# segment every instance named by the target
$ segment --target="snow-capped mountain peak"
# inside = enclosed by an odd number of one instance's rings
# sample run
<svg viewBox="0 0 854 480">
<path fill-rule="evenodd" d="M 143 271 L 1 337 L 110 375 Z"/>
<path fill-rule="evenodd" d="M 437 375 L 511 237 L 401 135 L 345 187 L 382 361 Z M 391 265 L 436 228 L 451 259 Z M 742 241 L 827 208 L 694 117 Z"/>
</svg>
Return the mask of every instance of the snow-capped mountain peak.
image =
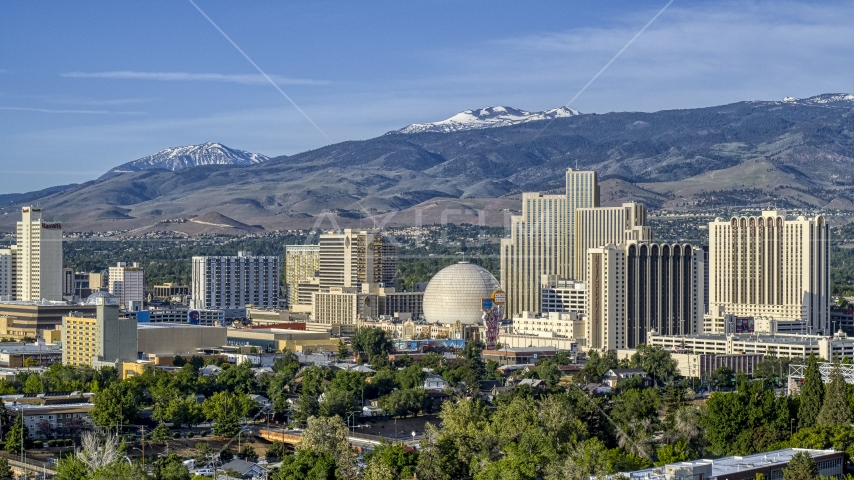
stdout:
<svg viewBox="0 0 854 480">
<path fill-rule="evenodd" d="M 219 143 L 208 142 L 203 144 L 169 148 L 148 156 L 123 164 L 110 170 L 106 175 L 147 170 L 165 170 L 176 171 L 192 167 L 208 165 L 232 165 L 243 166 L 257 164 L 269 160 L 268 156 L 229 148 Z"/>
<path fill-rule="evenodd" d="M 463 111 L 445 120 L 431 123 L 413 124 L 391 133 L 399 133 L 406 134 L 413 133 L 434 132 L 445 133 L 468 130 L 507 126 L 530 122 L 575 116 L 580 114 L 577 110 L 567 107 L 561 107 L 540 112 L 530 112 L 510 107 L 498 106 Z"/>
</svg>

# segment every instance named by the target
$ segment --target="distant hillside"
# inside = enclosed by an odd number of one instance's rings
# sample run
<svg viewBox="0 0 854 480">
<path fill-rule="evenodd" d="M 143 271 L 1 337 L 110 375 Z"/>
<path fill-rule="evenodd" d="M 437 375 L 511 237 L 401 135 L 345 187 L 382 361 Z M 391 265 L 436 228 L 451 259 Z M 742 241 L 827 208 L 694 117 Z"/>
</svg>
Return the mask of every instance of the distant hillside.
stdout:
<svg viewBox="0 0 854 480">
<path fill-rule="evenodd" d="M 653 207 L 748 205 L 775 205 L 782 208 L 805 206 L 848 206 L 854 202 L 854 94 L 828 94 L 801 100 L 751 101 L 715 107 L 643 113 L 580 114 L 551 120 L 443 133 L 433 132 L 383 135 L 371 140 L 346 142 L 249 166 L 213 165 L 172 171 L 154 170 L 123 173 L 37 198 L 47 211 L 73 229 L 142 229 L 175 218 L 193 218 L 213 211 L 247 225 L 261 225 L 266 229 L 299 228 L 448 221 L 501 225 L 521 205 L 516 195 L 525 191 L 562 191 L 567 167 L 597 170 L 602 184 L 603 204 L 613 204 L 637 199 Z M 9 229 L 14 215 L 5 215 L 0 226 Z"/>
</svg>

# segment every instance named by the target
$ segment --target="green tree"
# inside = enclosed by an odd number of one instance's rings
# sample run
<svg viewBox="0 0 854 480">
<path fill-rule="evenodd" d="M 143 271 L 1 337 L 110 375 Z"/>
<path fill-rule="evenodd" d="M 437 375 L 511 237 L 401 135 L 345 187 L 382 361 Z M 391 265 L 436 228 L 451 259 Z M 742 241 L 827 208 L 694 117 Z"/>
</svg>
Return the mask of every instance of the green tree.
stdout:
<svg viewBox="0 0 854 480">
<path fill-rule="evenodd" d="M 657 450 L 657 460 L 655 463 L 656 466 L 662 466 L 679 462 L 690 460 L 690 454 L 687 442 L 681 440 L 673 444 L 665 445 L 660 446 Z"/>
<path fill-rule="evenodd" d="M 733 377 L 734 379 L 735 374 L 734 370 L 730 367 L 726 366 L 722 366 L 715 370 L 712 374 L 712 380 L 717 387 L 729 388 L 734 386 Z"/>
<path fill-rule="evenodd" d="M 165 417 L 178 427 L 186 425 L 195 425 L 202 422 L 204 418 L 203 406 L 197 402 L 193 396 L 180 396 L 170 400 L 166 406 L 165 411 Z"/>
<path fill-rule="evenodd" d="M 406 448 L 400 443 L 391 443 L 387 441 L 383 441 L 370 453 L 365 455 L 365 459 L 368 464 L 378 463 L 386 466 L 391 472 L 394 478 L 412 478 L 415 474 L 415 469 L 418 463 L 418 452 Z"/>
<path fill-rule="evenodd" d="M 546 479 L 551 480 L 576 479 L 585 479 L 610 473 L 610 465 L 607 448 L 599 439 L 593 438 L 577 444 L 565 458 L 560 462 L 550 465 L 547 471 Z"/>
<path fill-rule="evenodd" d="M 30 374 L 27 378 L 24 385 L 23 392 L 25 393 L 32 394 L 45 393 L 45 389 L 41 377 L 37 374 Z"/>
<path fill-rule="evenodd" d="M 252 445 L 245 443 L 241 447 L 237 454 L 238 458 L 251 462 L 257 461 L 259 456 Z"/>
<path fill-rule="evenodd" d="M 635 368 L 641 368 L 646 372 L 652 376 L 655 382 L 670 381 L 679 375 L 678 365 L 677 361 L 673 359 L 669 352 L 660 346 L 652 346 L 645 344 L 639 344 L 636 348 L 636 353 L 631 356 L 630 363 L 630 367 Z"/>
<path fill-rule="evenodd" d="M 211 456 L 214 452 L 209 443 L 205 441 L 196 443 L 195 447 L 196 451 L 195 458 L 197 464 L 201 465 L 205 465 L 209 463 Z"/>
<path fill-rule="evenodd" d="M 274 440 L 266 450 L 265 455 L 268 461 L 273 461 L 277 459 L 281 459 L 285 457 L 286 453 L 285 446 L 283 442 L 278 440 Z"/>
<path fill-rule="evenodd" d="M 102 427 L 117 427 L 118 423 L 127 424 L 132 423 L 137 418 L 141 401 L 141 395 L 138 389 L 133 386 L 130 381 L 113 382 L 106 388 L 101 390 L 94 398 L 94 407 L 90 414 L 95 424 Z"/>
<path fill-rule="evenodd" d="M 10 467 L 8 460 L 4 457 L 0 456 L 0 480 L 9 480 L 13 479 L 14 473 Z M 54 478 L 59 478 L 58 476 Z"/>
<path fill-rule="evenodd" d="M 152 442 L 159 443 L 164 443 L 168 442 L 170 438 L 172 438 L 169 434 L 169 429 L 165 423 L 158 423 L 156 427 L 151 432 L 148 437 Z"/>
<path fill-rule="evenodd" d="M 56 465 L 56 469 L 57 474 L 54 478 L 54 480 L 86 480 L 88 475 L 86 464 L 74 455 L 69 455 L 59 459 Z"/>
<path fill-rule="evenodd" d="M 449 435 L 442 435 L 436 427 L 427 422 L 420 445 L 421 449 L 418 458 L 417 470 L 419 480 L 452 480 L 467 477 L 467 465 L 459 462 L 455 442 Z"/>
<path fill-rule="evenodd" d="M 308 419 L 306 430 L 302 433 L 300 442 L 296 446 L 297 451 L 304 450 L 309 450 L 319 454 L 328 454 L 334 459 L 337 473 L 340 477 L 350 478 L 354 476 L 356 469 L 348 439 L 349 435 L 348 429 L 340 417 L 312 417 Z"/>
<path fill-rule="evenodd" d="M 154 475 L 156 480 L 192 480 L 188 469 L 183 463 L 181 459 L 174 454 L 171 454 L 167 456 L 159 458 L 154 464 Z"/>
<path fill-rule="evenodd" d="M 360 328 L 351 339 L 351 345 L 354 351 L 366 353 L 369 358 L 376 356 L 387 356 L 392 348 L 392 342 L 388 337 L 386 332 L 380 328 L 376 327 L 368 327 L 366 328 Z"/>
<path fill-rule="evenodd" d="M 350 357 L 350 350 L 347 346 L 343 341 L 344 340 L 339 340 L 338 348 L 337 353 L 337 359 L 343 362 Z"/>
<path fill-rule="evenodd" d="M 123 459 L 112 464 L 93 472 L 87 480 L 113 480 L 117 479 L 128 480 L 145 480 L 149 478 L 148 476 L 139 464 L 129 464 Z"/>
<path fill-rule="evenodd" d="M 23 415 L 19 415 L 18 418 L 6 433 L 5 436 L 5 450 L 10 453 L 15 455 L 20 454 L 22 450 L 26 450 L 30 448 L 30 438 L 28 429 L 24 424 Z"/>
<path fill-rule="evenodd" d="M 422 387 L 427 374 L 420 365 L 416 363 L 397 371 L 395 378 L 397 384 L 403 389 L 408 389 Z"/>
<path fill-rule="evenodd" d="M 852 421 L 852 417 L 850 408 L 848 404 L 848 386 L 841 372 L 840 366 L 835 364 L 830 374 L 830 382 L 827 384 L 822 407 L 816 419 L 816 425 L 821 426 L 850 425 Z"/>
<path fill-rule="evenodd" d="M 798 452 L 792 457 L 787 466 L 788 467 L 783 468 L 783 474 L 784 480 L 813 480 L 817 478 L 819 472 L 816 463 L 808 453 L 804 452 Z"/>
<path fill-rule="evenodd" d="M 615 352 L 608 352 L 603 355 L 593 349 L 587 353 L 588 361 L 584 366 L 581 371 L 575 374 L 574 378 L 574 382 L 578 384 L 583 384 L 597 382 L 603 377 L 608 370 L 618 367 L 619 363 Z"/>
<path fill-rule="evenodd" d="M 214 423 L 213 434 L 215 435 L 231 437 L 237 433 L 239 428 L 240 419 L 248 414 L 248 413 L 256 404 L 244 393 L 231 393 L 227 391 L 219 391 L 207 398 L 202 405 L 203 411 L 206 418 Z"/>
<path fill-rule="evenodd" d="M 814 426 L 823 404 L 824 387 L 819 370 L 818 359 L 815 355 L 810 355 L 804 373 L 804 381 L 801 388 L 800 397 L 800 404 L 798 412 L 799 428 L 805 428 Z"/>
<path fill-rule="evenodd" d="M 402 416 L 419 413 L 426 406 L 427 396 L 426 391 L 422 388 L 412 388 L 404 390 L 397 390 L 384 397 L 380 397 L 379 405 L 384 411 L 393 416 Z"/>
<path fill-rule="evenodd" d="M 280 469 L 271 475 L 271 480 L 337 480 L 336 471 L 336 463 L 332 456 L 326 452 L 319 452 L 303 449 L 305 450 L 298 450 L 295 455 L 289 455 L 284 457 Z"/>
<path fill-rule="evenodd" d="M 319 414 L 323 416 L 340 416 L 345 417 L 357 408 L 357 403 L 355 395 L 350 391 L 340 388 L 330 388 L 325 391 L 323 400 L 319 406 Z"/>
</svg>

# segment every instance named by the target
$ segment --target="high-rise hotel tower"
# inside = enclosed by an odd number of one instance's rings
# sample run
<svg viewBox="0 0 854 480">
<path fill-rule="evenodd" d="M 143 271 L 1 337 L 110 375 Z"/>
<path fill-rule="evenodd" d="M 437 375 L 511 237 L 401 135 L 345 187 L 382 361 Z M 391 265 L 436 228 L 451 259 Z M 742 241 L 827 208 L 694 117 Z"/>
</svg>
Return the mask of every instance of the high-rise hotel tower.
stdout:
<svg viewBox="0 0 854 480">
<path fill-rule="evenodd" d="M 14 296 L 17 301 L 38 301 L 43 300 L 62 301 L 62 276 L 63 264 L 62 241 L 62 225 L 55 221 L 46 221 L 42 219 L 42 211 L 40 207 L 28 206 L 22 208 L 22 220 L 17 223 L 17 234 L 16 245 L 11 249 L 13 258 L 11 269 L 15 278 Z"/>
<path fill-rule="evenodd" d="M 706 332 L 724 333 L 724 316 L 729 313 L 738 316 L 768 316 L 778 319 L 801 320 L 806 321 L 812 332 L 829 332 L 830 285 L 829 262 L 829 228 L 824 217 L 787 219 L 784 211 L 764 211 L 760 216 L 734 217 L 729 220 L 718 218 L 709 224 L 709 290 L 710 316 L 705 327 Z"/>
<path fill-rule="evenodd" d="M 508 316 L 520 314 L 524 311 L 538 311 L 540 306 L 540 284 L 542 275 L 557 275 L 562 278 L 571 278 L 575 267 L 573 262 L 575 211 L 582 208 L 599 207 L 599 189 L 596 172 L 590 171 L 577 171 L 569 169 L 566 174 L 566 195 L 543 195 L 539 193 L 524 193 L 522 200 L 522 215 L 511 217 L 510 236 L 501 240 L 501 277 L 502 287 L 508 295 L 506 312 Z"/>
</svg>

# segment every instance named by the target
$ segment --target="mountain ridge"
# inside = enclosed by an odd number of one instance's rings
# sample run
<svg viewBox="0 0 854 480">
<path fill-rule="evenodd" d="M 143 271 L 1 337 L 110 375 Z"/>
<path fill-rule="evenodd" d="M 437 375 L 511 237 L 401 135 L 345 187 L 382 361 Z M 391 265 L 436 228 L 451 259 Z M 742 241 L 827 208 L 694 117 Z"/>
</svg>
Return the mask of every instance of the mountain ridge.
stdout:
<svg viewBox="0 0 854 480">
<path fill-rule="evenodd" d="M 185 225 L 193 222 L 163 223 L 215 213 L 264 230 L 307 228 L 408 224 L 450 221 L 501 225 L 520 208 L 518 194 L 526 191 L 562 191 L 566 168 L 592 169 L 599 173 L 603 205 L 613 205 L 632 200 L 643 201 L 650 208 L 711 208 L 723 206 L 777 206 L 783 209 L 854 205 L 854 94 L 826 94 L 798 100 L 750 101 L 694 109 L 574 115 L 542 122 L 527 122 L 504 126 L 444 133 L 428 132 L 386 135 L 363 141 L 348 141 L 243 167 L 213 165 L 172 171 L 151 170 L 123 173 L 48 193 L 36 199 L 51 216 L 76 230 L 158 229 L 163 225 Z M 17 203 L 0 205 L 0 228 L 12 228 L 17 217 Z"/>
</svg>

